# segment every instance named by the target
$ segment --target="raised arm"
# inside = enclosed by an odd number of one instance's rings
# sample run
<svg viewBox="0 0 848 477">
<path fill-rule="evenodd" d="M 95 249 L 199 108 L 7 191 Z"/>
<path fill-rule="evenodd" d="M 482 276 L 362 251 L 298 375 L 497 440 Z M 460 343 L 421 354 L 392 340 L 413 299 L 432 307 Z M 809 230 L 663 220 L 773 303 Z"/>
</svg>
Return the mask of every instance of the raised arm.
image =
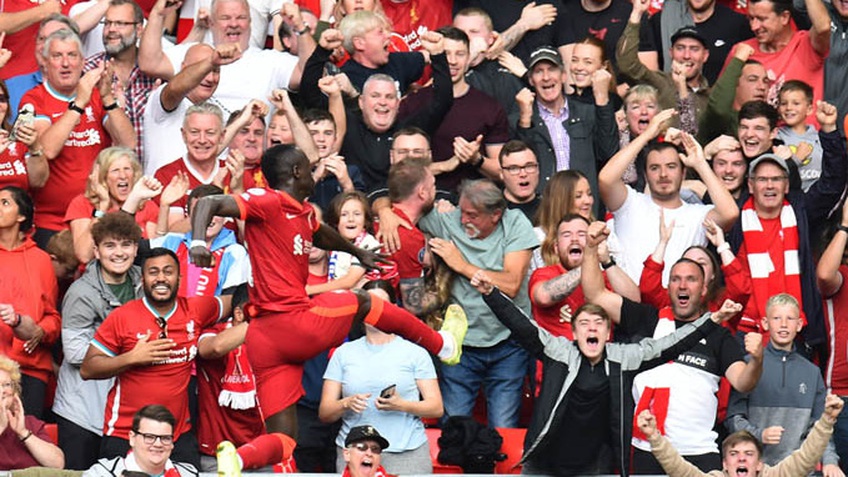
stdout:
<svg viewBox="0 0 848 477">
<path fill-rule="evenodd" d="M 758 332 L 751 332 L 746 334 L 744 340 L 746 352 L 751 356 L 748 362 L 738 361 L 730 365 L 725 372 L 725 376 L 736 391 L 749 392 L 755 388 L 762 372 L 763 351 L 762 334 Z"/>
<path fill-rule="evenodd" d="M 486 54 L 489 59 L 496 59 L 502 51 L 510 51 L 518 44 L 525 34 L 531 31 L 537 30 L 547 25 L 551 25 L 557 17 L 557 10 L 555 6 L 551 4 L 541 4 L 537 5 L 535 1 L 528 4 L 523 8 L 519 20 L 506 30 L 500 34 L 497 41 Z"/>
<path fill-rule="evenodd" d="M 192 89 L 199 85 L 210 72 L 219 70 L 220 66 L 232 63 L 238 60 L 242 54 L 240 47 L 234 43 L 219 45 L 211 51 L 209 56 L 197 62 L 185 66 L 178 74 L 174 75 L 164 88 L 160 96 L 161 107 L 166 111 L 174 111 L 180 103 Z"/>
<path fill-rule="evenodd" d="M 0 31 L 10 34 L 16 33 L 28 27 L 45 19 L 53 13 L 61 13 L 62 3 L 58 0 L 46 0 L 44 2 L 21 11 L 12 13 L 4 12 L 0 13 Z"/>
<path fill-rule="evenodd" d="M 169 0 L 158 0 L 150 12 L 147 23 L 143 31 L 138 51 L 138 63 L 141 70 L 147 75 L 169 81 L 174 75 L 176 69 L 162 49 L 162 38 L 164 33 L 166 17 L 177 11 L 183 2 L 179 0 L 175 1 Z"/>
<path fill-rule="evenodd" d="M 81 116 L 79 112 L 68 109 L 57 119 L 53 120 L 52 124 L 37 120 L 34 124 L 43 148 L 43 152 L 48 161 L 56 158 L 61 152 L 71 132 L 76 126 Z M 85 73 L 79 81 L 76 97 L 74 99 L 75 104 L 84 110 L 88 105 L 94 89 L 104 72 L 105 66 L 102 64 Z"/>
<path fill-rule="evenodd" d="M 839 271 L 842 262 L 845 249 L 848 244 L 848 207 L 843 204 L 841 218 L 839 225 L 833 237 L 819 260 L 816 271 L 817 283 L 820 291 L 823 297 L 828 298 L 836 294 L 841 288 L 843 284 L 843 279 L 842 275 Z"/>
<path fill-rule="evenodd" d="M 713 209 L 708 212 L 707 217 L 711 219 L 724 230 L 728 232 L 739 217 L 739 209 L 732 195 L 725 185 L 715 174 L 706 160 L 703 149 L 691 134 L 683 132 L 682 137 L 686 154 L 681 155 L 681 159 L 686 167 L 695 171 L 706 185 L 709 194 L 715 205 Z"/>
<path fill-rule="evenodd" d="M 320 157 L 316 146 L 309 131 L 306 127 L 290 99 L 288 92 L 282 89 L 274 89 L 269 99 L 276 108 L 283 111 L 288 121 L 295 141 L 295 145 L 299 147 L 309 159 L 310 164 L 314 165 L 319 161 Z"/>
<path fill-rule="evenodd" d="M 604 222 L 597 221 L 591 224 L 589 228 L 583 254 L 583 261 L 581 265 L 581 284 L 587 302 L 601 306 L 608 314 L 614 323 L 620 323 L 623 300 L 621 296 L 611 291 L 606 289 L 599 263 L 598 248 L 599 244 L 609 236 L 609 230 Z"/>
<path fill-rule="evenodd" d="M 604 203 L 610 211 L 614 212 L 622 206 L 627 197 L 627 189 L 621 178 L 631 163 L 635 161 L 641 150 L 653 139 L 659 135 L 662 130 L 666 128 L 674 113 L 674 109 L 666 109 L 655 115 L 651 120 L 646 130 L 613 156 L 601 170 L 598 176 L 599 187 L 602 199 Z"/>
<path fill-rule="evenodd" d="M 810 41 L 815 51 L 823 57 L 827 56 L 830 49 L 831 23 L 830 16 L 822 0 L 804 0 L 808 16 L 812 24 L 809 33 Z"/>
</svg>

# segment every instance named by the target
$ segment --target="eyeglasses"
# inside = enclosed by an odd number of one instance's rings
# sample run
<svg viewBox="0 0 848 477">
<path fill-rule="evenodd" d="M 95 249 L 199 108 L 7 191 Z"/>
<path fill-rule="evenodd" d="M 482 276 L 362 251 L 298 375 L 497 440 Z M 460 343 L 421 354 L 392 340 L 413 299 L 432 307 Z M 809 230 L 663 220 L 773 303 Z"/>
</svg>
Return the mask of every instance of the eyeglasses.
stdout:
<svg viewBox="0 0 848 477">
<path fill-rule="evenodd" d="M 512 175 L 518 175 L 522 171 L 523 171 L 529 174 L 537 172 L 539 167 L 538 163 L 533 163 L 520 166 L 510 166 L 502 167 L 503 171 L 505 171 Z"/>
<path fill-rule="evenodd" d="M 144 444 L 149 445 L 153 445 L 158 438 L 162 445 L 169 446 L 173 444 L 173 435 L 159 435 L 139 432 L 134 430 L 133 432 L 137 435 L 142 437 Z"/>
<path fill-rule="evenodd" d="M 785 176 L 778 176 L 772 177 L 758 176 L 753 178 L 754 182 L 761 185 L 771 183 L 780 184 L 788 178 Z"/>
<path fill-rule="evenodd" d="M 348 446 L 357 450 L 361 452 L 365 452 L 370 449 L 372 453 L 378 455 L 382 453 L 382 448 L 377 444 L 368 444 L 364 442 L 358 442 Z"/>
<path fill-rule="evenodd" d="M 158 339 L 164 339 L 168 337 L 167 322 L 163 317 L 156 317 L 156 322 L 160 329 L 160 332 L 158 336 Z"/>
<path fill-rule="evenodd" d="M 113 27 L 122 28 L 130 26 L 138 25 L 138 22 L 113 21 L 112 21 L 103 19 L 99 23 L 107 29 Z"/>
</svg>

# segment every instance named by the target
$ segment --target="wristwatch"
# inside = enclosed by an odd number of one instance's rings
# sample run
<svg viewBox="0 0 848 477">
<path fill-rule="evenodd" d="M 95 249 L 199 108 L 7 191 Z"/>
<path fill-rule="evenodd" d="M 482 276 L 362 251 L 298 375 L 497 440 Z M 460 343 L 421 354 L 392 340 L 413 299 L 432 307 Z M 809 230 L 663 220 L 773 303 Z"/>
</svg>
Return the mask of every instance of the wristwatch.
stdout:
<svg viewBox="0 0 848 477">
<path fill-rule="evenodd" d="M 602 269 L 605 271 L 612 267 L 617 265 L 616 261 L 615 261 L 614 257 L 610 256 L 609 261 L 601 264 Z"/>
<path fill-rule="evenodd" d="M 72 99 L 68 104 L 68 109 L 76 112 L 82 115 L 83 114 L 85 113 L 85 110 L 77 105 Z"/>
</svg>

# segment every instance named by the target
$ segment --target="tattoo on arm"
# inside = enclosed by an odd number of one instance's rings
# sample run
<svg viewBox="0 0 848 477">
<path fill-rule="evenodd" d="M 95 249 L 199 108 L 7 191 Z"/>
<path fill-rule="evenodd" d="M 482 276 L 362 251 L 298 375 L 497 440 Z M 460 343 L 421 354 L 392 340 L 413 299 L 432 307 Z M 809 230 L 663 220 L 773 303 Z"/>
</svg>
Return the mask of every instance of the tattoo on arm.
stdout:
<svg viewBox="0 0 848 477">
<path fill-rule="evenodd" d="M 560 276 L 547 281 L 542 284 L 543 290 L 550 295 L 552 302 L 558 302 L 569 296 L 577 287 L 580 283 L 581 279 L 581 268 L 577 267 Z"/>
</svg>

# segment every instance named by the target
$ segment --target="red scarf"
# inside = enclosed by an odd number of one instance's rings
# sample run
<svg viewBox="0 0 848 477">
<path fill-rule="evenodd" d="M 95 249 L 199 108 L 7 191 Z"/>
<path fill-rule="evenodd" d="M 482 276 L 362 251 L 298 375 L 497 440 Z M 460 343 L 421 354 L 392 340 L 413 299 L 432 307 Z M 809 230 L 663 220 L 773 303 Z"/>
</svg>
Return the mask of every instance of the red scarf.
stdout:
<svg viewBox="0 0 848 477">
<path fill-rule="evenodd" d="M 751 316 L 757 321 L 764 317 L 766 300 L 773 295 L 782 292 L 788 293 L 797 299 L 803 310 L 800 274 L 799 239 L 796 218 L 792 206 L 785 199 L 780 215 L 780 231 L 778 236 L 766 236 L 761 222 L 754 207 L 753 197 L 749 197 L 743 206 L 741 213 L 741 220 L 745 247 L 752 284 L 753 295 L 759 316 Z M 773 258 L 769 253 L 772 243 L 778 240 L 782 242 L 784 266 L 782 270 L 776 269 Z M 769 277 L 783 277 L 783 290 L 774 290 L 769 287 Z"/>
<path fill-rule="evenodd" d="M 229 407 L 235 410 L 253 409 L 256 405 L 256 390 L 255 377 L 249 363 L 246 347 L 243 343 L 225 356 L 225 373 L 222 379 L 222 388 L 218 398 L 218 404 L 223 407 Z M 232 327 L 231 322 L 227 327 Z"/>
</svg>

